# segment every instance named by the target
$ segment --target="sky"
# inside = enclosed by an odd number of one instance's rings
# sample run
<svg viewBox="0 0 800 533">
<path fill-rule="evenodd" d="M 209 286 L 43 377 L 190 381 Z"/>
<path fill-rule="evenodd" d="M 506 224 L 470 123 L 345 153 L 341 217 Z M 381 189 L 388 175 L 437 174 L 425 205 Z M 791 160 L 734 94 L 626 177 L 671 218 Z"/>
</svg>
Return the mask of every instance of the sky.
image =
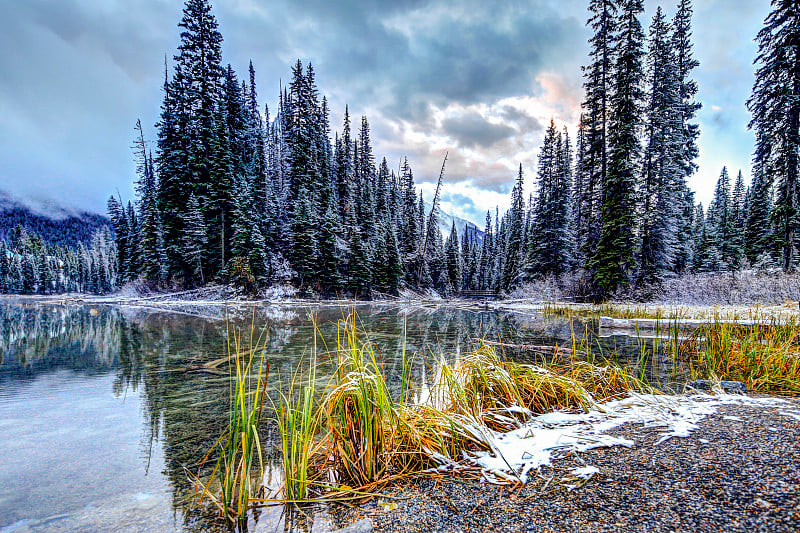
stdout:
<svg viewBox="0 0 800 533">
<path fill-rule="evenodd" d="M 274 110 L 281 82 L 288 79 L 295 59 L 313 63 L 320 91 L 330 99 L 332 128 L 340 131 L 345 103 L 353 116 L 368 115 L 376 157 L 385 156 L 393 169 L 407 156 L 426 198 L 431 199 L 445 152 L 449 152 L 442 198 L 443 209 L 482 225 L 487 210 L 506 209 L 519 164 L 524 167 L 526 194 L 534 189 L 536 157 L 547 125 L 552 118 L 559 127 L 566 125 L 574 138 L 583 93 L 581 67 L 587 60 L 586 0 L 394 0 L 390 1 L 318 0 L 219 0 L 212 2 L 223 38 L 223 60 L 243 75 L 251 59 L 256 69 L 259 100 Z M 171 62 L 179 40 L 178 27 L 183 3 L 177 0 L 0 0 L 0 124 L 0 188 L 24 199 L 103 213 L 109 194 L 131 198 L 135 169 L 131 148 L 136 120 L 141 118 L 149 141 L 155 138 L 166 56 Z M 697 118 L 701 128 L 699 170 L 690 182 L 698 200 L 707 205 L 722 167 L 727 164 L 733 178 L 740 169 L 749 183 L 753 137 L 745 104 L 752 87 L 756 47 L 753 40 L 769 10 L 769 0 L 694 0 L 694 52 L 701 65 L 694 72 L 703 106 Z M 642 19 L 645 31 L 659 3 L 645 0 L 647 12 Z M 660 4 L 671 18 L 677 0 Z"/>
</svg>

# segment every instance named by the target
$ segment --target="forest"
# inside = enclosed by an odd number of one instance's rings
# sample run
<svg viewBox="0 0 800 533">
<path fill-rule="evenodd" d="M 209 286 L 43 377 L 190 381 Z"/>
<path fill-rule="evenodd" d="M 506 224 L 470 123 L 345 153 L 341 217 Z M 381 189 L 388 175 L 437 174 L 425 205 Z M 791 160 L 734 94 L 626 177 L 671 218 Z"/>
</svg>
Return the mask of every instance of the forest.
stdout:
<svg viewBox="0 0 800 533">
<path fill-rule="evenodd" d="M 643 0 L 591 0 L 588 5 L 589 55 L 583 69 L 584 96 L 578 125 L 558 127 L 555 116 L 544 133 L 535 169 L 518 168 L 507 212 L 487 212 L 483 232 L 472 227 L 442 233 L 437 220 L 439 193 L 447 184 L 447 157 L 445 153 L 435 196 L 424 200 L 407 157 L 396 169 L 374 152 L 368 117 L 351 115 L 349 106 L 339 120 L 332 119 L 327 99 L 317 85 L 314 67 L 297 59 L 273 109 L 260 103 L 253 61 L 243 76 L 222 60 L 222 37 L 209 0 L 186 0 L 180 24 L 180 46 L 170 62 L 165 60 L 161 110 L 152 143 L 140 121 L 135 125 L 134 152 L 139 176 L 134 199 L 110 196 L 107 211 L 113 227 L 113 244 L 96 237 L 92 250 L 72 252 L 78 258 L 96 256 L 114 264 L 103 265 L 104 280 L 69 286 L 81 290 L 111 289 L 134 280 L 155 287 L 196 287 L 211 283 L 230 283 L 253 293 L 274 284 L 293 283 L 303 294 L 326 297 L 348 294 L 363 298 L 397 293 L 405 288 L 449 297 L 475 290 L 503 293 L 549 277 L 579 286 L 584 298 L 604 300 L 628 288 L 657 288 L 667 279 L 691 273 L 780 268 L 787 272 L 795 269 L 796 190 L 800 128 L 800 55 L 793 43 L 800 41 L 800 14 L 790 1 L 777 1 L 757 38 L 756 76 L 748 106 L 756 139 L 750 183 L 722 167 L 710 205 L 698 204 L 687 182 L 697 170 L 700 101 L 693 73 L 700 66 L 693 53 L 691 0 L 679 0 L 671 18 L 659 6 L 645 31 Z M 19 239 L 7 246 L 6 278 L 0 286 L 4 292 L 24 292 L 53 282 L 23 282 L 24 262 L 36 246 L 21 247 Z M 534 191 L 523 190 L 525 172 L 535 173 Z"/>
</svg>

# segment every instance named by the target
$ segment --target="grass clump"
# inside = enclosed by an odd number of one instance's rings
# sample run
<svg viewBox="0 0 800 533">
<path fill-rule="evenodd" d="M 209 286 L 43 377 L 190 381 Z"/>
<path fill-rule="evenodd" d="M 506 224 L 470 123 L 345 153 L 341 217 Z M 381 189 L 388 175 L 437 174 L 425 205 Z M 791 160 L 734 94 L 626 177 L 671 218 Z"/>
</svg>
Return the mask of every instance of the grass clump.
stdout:
<svg viewBox="0 0 800 533">
<path fill-rule="evenodd" d="M 526 365 L 501 360 L 493 346 L 482 344 L 455 363 L 440 361 L 437 365 L 437 376 L 424 403 L 409 401 L 409 362 L 404 363 L 402 384 L 399 391 L 390 389 L 376 348 L 357 327 L 355 315 L 350 315 L 339 323 L 335 353 L 336 369 L 321 398 L 315 404 L 309 388 L 303 389 L 302 400 L 281 403 L 278 416 L 284 450 L 296 450 L 292 453 L 284 452 L 287 483 L 284 494 L 288 500 L 358 498 L 373 492 L 387 482 L 437 469 L 451 470 L 469 468 L 468 458 L 476 452 L 493 450 L 494 434 L 522 427 L 534 414 L 560 409 L 588 410 L 596 401 L 619 397 L 633 390 L 653 390 L 619 368 L 572 361 Z"/>
<path fill-rule="evenodd" d="M 327 432 L 328 448 L 340 480 L 356 486 L 366 485 L 383 477 L 388 466 L 385 461 L 386 452 L 391 449 L 392 435 L 391 429 L 397 425 L 397 410 L 377 361 L 373 344 L 366 340 L 361 340 L 356 329 L 355 316 L 351 315 L 340 324 L 337 341 L 337 368 L 333 379 L 322 405 L 322 414 Z"/>
<path fill-rule="evenodd" d="M 314 439 L 318 431 L 318 420 L 314 413 L 314 377 L 312 376 L 311 383 L 302 387 L 297 395 L 297 374 L 294 374 L 288 395 L 281 394 L 280 405 L 277 410 L 277 423 L 281 440 L 281 450 L 284 479 L 283 492 L 285 501 L 302 501 L 308 499 L 310 482 L 308 478 L 309 464 L 314 452 Z"/>
<path fill-rule="evenodd" d="M 729 323 L 720 323 L 700 328 L 687 342 L 688 348 L 682 349 L 681 356 L 687 359 L 694 375 L 744 382 L 750 390 L 780 394 L 800 394 L 800 324 L 783 322 L 764 326 L 744 327 Z"/>
<path fill-rule="evenodd" d="M 265 341 L 260 338 L 254 341 L 252 333 L 246 343 L 240 331 L 229 332 L 228 353 L 231 373 L 229 419 L 228 425 L 201 462 L 201 468 L 213 454 L 217 454 L 217 460 L 208 481 L 204 483 L 200 481 L 199 473 L 192 476 L 202 490 L 198 500 L 208 497 L 219 510 L 221 515 L 227 520 L 240 523 L 246 519 L 248 511 L 263 493 L 262 477 L 264 468 L 259 432 L 263 411 L 267 379 L 269 375 L 269 364 L 264 362 L 265 350 Z"/>
</svg>

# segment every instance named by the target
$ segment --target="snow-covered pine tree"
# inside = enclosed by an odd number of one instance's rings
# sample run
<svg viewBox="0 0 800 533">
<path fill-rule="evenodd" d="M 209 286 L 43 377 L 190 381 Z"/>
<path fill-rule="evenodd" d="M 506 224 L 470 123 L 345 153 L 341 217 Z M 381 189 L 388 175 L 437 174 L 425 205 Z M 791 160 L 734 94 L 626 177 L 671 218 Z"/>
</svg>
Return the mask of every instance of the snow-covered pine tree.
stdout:
<svg viewBox="0 0 800 533">
<path fill-rule="evenodd" d="M 522 164 L 520 163 L 516 182 L 512 190 L 511 201 L 511 208 L 508 213 L 508 233 L 506 247 L 503 254 L 505 262 L 502 275 L 502 288 L 507 289 L 511 288 L 519 279 L 523 262 L 523 239 L 525 212 L 523 189 L 524 178 Z"/>
<path fill-rule="evenodd" d="M 129 230 L 127 217 L 122 203 L 113 196 L 110 196 L 107 202 L 107 212 L 114 231 L 118 255 L 117 260 L 119 265 L 128 265 L 128 260 L 127 252 L 128 250 L 128 240 Z M 122 267 L 123 273 L 126 268 Z"/>
<path fill-rule="evenodd" d="M 800 168 L 800 4 L 795 0 L 771 0 L 772 9 L 757 37 L 758 53 L 755 62 L 757 69 L 752 94 L 746 105 L 753 115 L 749 127 L 755 131 L 757 140 L 754 157 L 754 166 L 761 169 L 774 182 L 776 193 L 771 215 L 776 224 L 774 239 L 782 251 L 782 269 L 787 272 L 795 268 L 795 233 L 797 226 L 797 202 L 798 172 Z"/>
<path fill-rule="evenodd" d="M 699 135 L 699 125 L 694 120 L 698 111 L 702 108 L 702 104 L 694 100 L 698 90 L 697 82 L 691 77 L 692 71 L 700 65 L 693 55 L 693 51 L 691 21 L 693 13 L 692 0 L 679 0 L 677 10 L 673 20 L 672 47 L 672 52 L 674 56 L 674 69 L 677 80 L 679 98 L 678 102 L 680 126 L 681 166 L 685 182 L 693 174 L 697 167 L 695 160 L 699 154 L 696 142 Z"/>
<path fill-rule="evenodd" d="M 590 15 L 587 24 L 594 32 L 590 40 L 589 64 L 583 67 L 585 96 L 581 126 L 583 137 L 578 155 L 578 167 L 581 175 L 578 202 L 579 219 L 576 228 L 580 255 L 589 261 L 595 254 L 602 224 L 603 186 L 607 179 L 609 154 L 608 147 L 611 110 L 611 97 L 613 86 L 615 62 L 615 36 L 617 24 L 617 11 L 620 0 L 591 0 L 588 7 Z"/>
<path fill-rule="evenodd" d="M 292 69 L 292 79 L 290 87 L 291 124 L 289 130 L 289 198 L 294 200 L 299 198 L 301 188 L 305 190 L 313 206 L 316 201 L 316 186 L 322 182 L 320 171 L 320 135 L 318 91 L 312 66 L 308 64 L 304 72 L 302 64 L 299 59 Z M 288 205 L 297 207 L 294 201 Z"/>
<path fill-rule="evenodd" d="M 395 230 L 391 222 L 391 218 L 387 212 L 384 216 L 379 228 L 378 246 L 376 256 L 374 263 L 374 273 L 373 280 L 379 291 L 391 294 L 396 294 L 399 288 L 400 282 L 402 278 L 402 263 Z"/>
<path fill-rule="evenodd" d="M 638 17 L 643 11 L 642 0 L 621 0 L 620 5 L 620 14 L 617 22 L 618 30 L 614 40 L 614 54 L 616 61 L 614 70 L 613 91 L 610 101 L 611 112 L 609 125 L 608 152 L 608 170 L 602 187 L 603 193 L 602 224 L 600 239 L 591 261 L 594 282 L 602 294 L 610 294 L 619 287 L 629 282 L 634 263 L 635 200 L 634 196 L 636 179 L 641 157 L 641 147 L 638 137 L 638 131 L 642 123 L 641 108 L 643 93 L 640 84 L 644 76 L 642 67 L 644 34 Z"/>
<path fill-rule="evenodd" d="M 0 239 L 0 294 L 5 294 L 9 293 L 9 274 L 11 259 L 11 252 L 9 251 L 5 240 Z"/>
<path fill-rule="evenodd" d="M 557 175 L 560 171 L 558 163 L 558 145 L 559 133 L 552 118 L 550 125 L 546 131 L 538 158 L 538 185 L 537 189 L 538 195 L 532 208 L 531 224 L 525 268 L 527 278 L 542 277 L 552 273 L 554 257 L 552 256 L 553 248 L 550 241 L 553 237 L 554 226 L 552 216 L 558 216 L 550 211 L 554 208 L 552 199 L 554 194 L 557 180 Z M 512 207 L 514 199 L 512 192 Z"/>
<path fill-rule="evenodd" d="M 592 196 L 585 190 L 589 183 L 589 164 L 590 158 L 586 152 L 588 147 L 586 140 L 586 128 L 584 124 L 584 116 L 582 112 L 578 126 L 576 140 L 576 160 L 574 174 L 571 204 L 571 224 L 574 240 L 573 260 L 580 269 L 586 265 L 585 249 L 583 245 L 587 239 L 590 229 L 592 207 L 589 203 Z"/>
<path fill-rule="evenodd" d="M 291 244 L 289 258 L 292 267 L 296 274 L 297 282 L 301 288 L 308 288 L 314 281 L 318 255 L 317 251 L 316 232 L 312 210 L 312 204 L 311 195 L 305 188 L 301 188 L 295 200 L 296 204 L 291 229 Z"/>
<path fill-rule="evenodd" d="M 743 177 L 741 169 L 737 175 L 731 198 L 731 224 L 732 228 L 731 243 L 733 253 L 731 266 L 733 270 L 741 269 L 744 250 L 744 234 L 746 207 L 746 191 Z"/>
<path fill-rule="evenodd" d="M 710 271 L 731 270 L 732 247 L 731 243 L 732 231 L 730 201 L 730 178 L 726 167 L 723 167 L 715 187 L 714 195 L 706 214 L 706 231 L 710 245 L 709 255 L 710 259 Z"/>
<path fill-rule="evenodd" d="M 251 176 L 254 199 L 259 211 L 263 209 L 267 201 L 267 191 L 266 187 L 267 179 L 267 162 L 264 125 L 259 109 L 256 82 L 256 75 L 252 60 L 248 65 L 249 80 L 248 90 L 245 96 L 245 104 L 247 123 L 246 143 L 247 147 L 246 151 L 247 159 L 246 163 L 247 173 Z"/>
<path fill-rule="evenodd" d="M 679 274 L 683 273 L 691 269 L 693 264 L 694 243 L 693 234 L 695 205 L 694 200 L 694 192 L 686 185 L 678 200 L 680 206 L 681 214 L 679 218 L 678 233 L 676 247 L 676 257 L 674 265 L 674 271 Z"/>
<path fill-rule="evenodd" d="M 749 190 L 748 209 L 746 216 L 744 240 L 744 254 L 751 265 L 762 264 L 772 251 L 772 235 L 769 215 L 772 207 L 771 203 L 770 184 L 762 164 L 756 164 L 754 168 L 752 183 Z"/>
<path fill-rule="evenodd" d="M 335 203 L 335 198 L 329 196 L 327 209 L 320 228 L 319 243 L 318 247 L 319 257 L 317 272 L 320 283 L 324 291 L 329 294 L 336 294 L 343 288 L 343 281 L 340 271 L 340 260 L 337 241 L 341 238 L 342 231 Z"/>
<path fill-rule="evenodd" d="M 455 221 L 453 221 L 450 233 L 447 238 L 444 245 L 445 261 L 445 268 L 448 282 L 453 291 L 457 292 L 461 290 L 462 274 L 462 260 L 460 250 L 459 239 L 457 229 L 455 225 Z"/>
<path fill-rule="evenodd" d="M 188 203 L 185 213 L 183 242 L 183 249 L 187 263 L 190 267 L 191 279 L 186 281 L 188 285 L 205 284 L 202 262 L 206 236 L 206 229 L 199 203 L 195 195 L 191 194 Z"/>
<path fill-rule="evenodd" d="M 346 105 L 345 110 L 342 136 L 336 145 L 335 160 L 336 187 L 339 204 L 339 212 L 342 222 L 346 222 L 349 216 L 349 212 L 352 208 L 353 170 L 353 152 L 350 115 L 348 106 Z"/>
<path fill-rule="evenodd" d="M 491 286 L 493 260 L 494 256 L 493 239 L 493 227 L 491 214 L 488 210 L 486 216 L 486 221 L 477 272 L 476 288 L 479 290 L 488 290 Z"/>
<path fill-rule="evenodd" d="M 705 216 L 702 203 L 698 203 L 695 210 L 693 229 L 693 239 L 694 243 L 693 250 L 693 270 L 696 272 L 707 272 L 713 270 L 713 254 L 711 249 L 713 245 L 707 231 L 706 222 L 706 216 Z"/>
<path fill-rule="evenodd" d="M 648 85 L 645 126 L 646 145 L 639 189 L 640 239 L 637 284 L 652 285 L 662 282 L 666 273 L 673 269 L 677 255 L 677 235 L 683 212 L 684 169 L 683 138 L 680 89 L 675 69 L 676 62 L 670 37 L 670 29 L 663 12 L 659 6 L 650 26 L 649 51 L 647 62 L 647 79 Z"/>
<path fill-rule="evenodd" d="M 348 288 L 355 294 L 357 298 L 368 299 L 371 297 L 372 280 L 372 262 L 370 252 L 368 247 L 362 238 L 359 226 L 356 224 L 353 229 L 350 245 L 349 272 Z"/>
<path fill-rule="evenodd" d="M 400 169 L 400 181 L 399 185 L 401 202 L 400 210 L 401 214 L 400 241 L 400 247 L 401 253 L 406 263 L 411 260 L 411 256 L 416 253 L 420 245 L 421 236 L 419 232 L 420 223 L 417 203 L 418 199 L 414 181 L 413 172 L 407 158 L 404 159 Z M 414 272 L 410 272 L 406 269 L 406 274 L 413 277 Z"/>
<path fill-rule="evenodd" d="M 127 207 L 125 213 L 127 232 L 127 236 L 125 240 L 127 247 L 126 253 L 128 258 L 124 264 L 117 261 L 118 255 L 113 260 L 117 266 L 118 283 L 120 284 L 127 280 L 137 279 L 140 271 L 140 265 L 138 259 L 140 256 L 140 249 L 139 245 L 140 237 L 140 222 L 137 216 L 132 202 L 128 201 Z"/>
</svg>

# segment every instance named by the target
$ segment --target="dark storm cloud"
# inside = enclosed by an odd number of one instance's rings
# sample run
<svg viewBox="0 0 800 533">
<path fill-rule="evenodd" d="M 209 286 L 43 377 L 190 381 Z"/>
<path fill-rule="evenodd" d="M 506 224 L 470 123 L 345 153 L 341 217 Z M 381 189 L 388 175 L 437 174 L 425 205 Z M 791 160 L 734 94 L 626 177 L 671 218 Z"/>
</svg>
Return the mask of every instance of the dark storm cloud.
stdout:
<svg viewBox="0 0 800 533">
<path fill-rule="evenodd" d="M 496 124 L 489 122 L 483 117 L 476 113 L 468 113 L 445 119 L 441 125 L 444 133 L 457 141 L 460 146 L 471 147 L 490 147 L 499 141 L 510 137 L 516 133 L 515 129 L 504 124 Z"/>
<path fill-rule="evenodd" d="M 519 127 L 521 131 L 532 132 L 543 132 L 545 128 L 543 124 L 538 119 L 519 109 L 509 106 L 502 106 L 500 110 L 500 115 L 505 121 L 514 123 Z"/>
<path fill-rule="evenodd" d="M 353 115 L 369 114 L 375 142 L 394 166 L 401 155 L 409 155 L 419 181 L 435 181 L 445 149 L 452 149 L 447 178 L 504 194 L 513 184 L 517 156 L 529 171 L 544 118 L 535 107 L 503 105 L 503 98 L 525 96 L 551 98 L 544 103 L 557 120 L 566 120 L 580 99 L 580 66 L 587 54 L 584 0 L 484 1 L 403 0 L 370 2 L 317 0 L 217 0 L 213 8 L 224 36 L 223 57 L 242 74 L 251 58 L 256 66 L 260 99 L 274 108 L 280 80 L 286 83 L 290 66 L 297 58 L 314 63 L 320 90 L 331 98 L 333 129 L 340 129 L 344 103 L 349 103 Z M 107 196 L 118 189 L 129 197 L 134 171 L 130 148 L 133 124 L 140 116 L 151 139 L 158 114 L 164 55 L 171 59 L 178 43 L 182 2 L 173 0 L 0 0 L 3 16 L 0 20 L 0 164 L 0 188 L 19 194 L 57 197 L 80 207 L 102 210 Z M 736 125 L 743 121 L 742 103 L 752 83 L 752 41 L 769 3 L 746 0 L 708 0 L 696 3 L 695 34 L 701 97 L 708 103 L 701 116 L 712 128 L 711 104 L 718 104 Z M 749 154 L 751 139 L 748 134 L 725 143 L 741 154 Z M 473 104 L 493 109 L 489 122 L 474 113 Z M 550 87 L 542 83 L 542 73 L 558 73 L 559 79 L 549 78 Z M 459 145 L 481 155 L 470 158 L 458 152 Z M 717 149 L 701 144 L 701 158 Z M 429 141 L 451 138 L 458 147 Z M 460 111 L 441 113 L 450 106 Z"/>
<path fill-rule="evenodd" d="M 274 104 L 280 78 L 286 81 L 290 65 L 298 57 L 315 65 L 321 90 L 330 95 L 336 129 L 344 103 L 349 102 L 356 115 L 369 112 L 374 121 L 408 121 L 419 131 L 433 132 L 432 106 L 489 102 L 505 96 L 529 93 L 536 73 L 543 68 L 554 68 L 579 57 L 570 41 L 583 22 L 557 14 L 551 2 L 449 2 L 413 0 L 387 2 L 275 1 L 233 0 L 216 2 L 214 8 L 224 39 L 224 59 L 242 72 L 251 58 L 257 70 L 261 100 Z M 157 118 L 164 55 L 171 59 L 178 41 L 181 2 L 163 0 L 30 0 L 23 2 L 4 0 L 0 39 L 5 54 L 0 55 L 0 108 L 5 116 L 1 132 L 2 186 L 27 195 L 53 195 L 96 209 L 102 209 L 105 197 L 116 189 L 129 193 L 133 170 L 129 149 L 134 121 L 141 117 L 152 138 L 152 125 Z M 464 145 L 490 144 L 510 134 L 508 127 L 488 125 L 483 129 L 473 117 L 448 121 L 448 130 Z"/>
</svg>

